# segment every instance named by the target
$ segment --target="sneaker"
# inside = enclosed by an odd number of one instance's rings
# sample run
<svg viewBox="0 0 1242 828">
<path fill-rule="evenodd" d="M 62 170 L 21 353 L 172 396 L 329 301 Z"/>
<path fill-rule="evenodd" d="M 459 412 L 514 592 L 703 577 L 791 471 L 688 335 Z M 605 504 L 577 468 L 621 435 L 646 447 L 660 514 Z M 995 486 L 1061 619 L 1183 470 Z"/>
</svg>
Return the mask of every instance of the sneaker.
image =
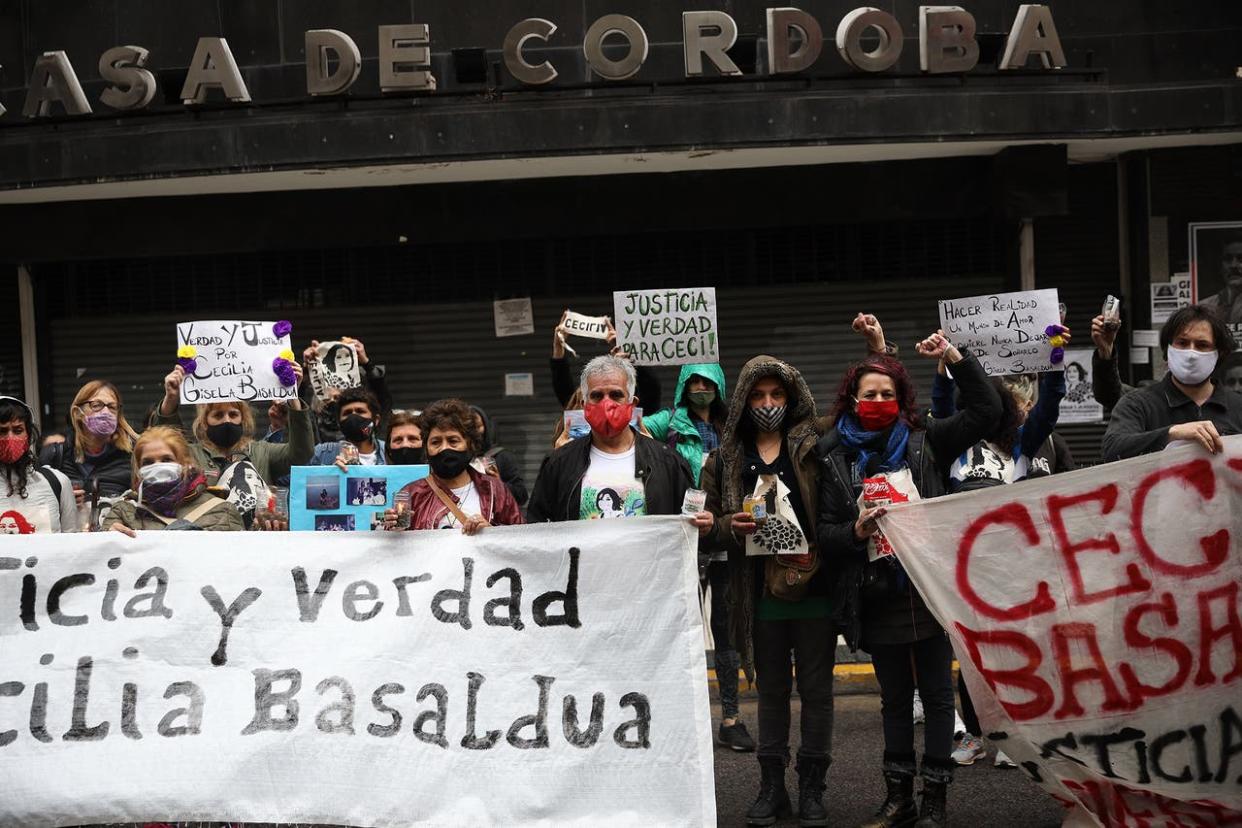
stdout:
<svg viewBox="0 0 1242 828">
<path fill-rule="evenodd" d="M 921 697 L 917 689 L 914 694 L 913 707 L 913 723 L 917 725 L 925 721 L 924 709 Z"/>
<path fill-rule="evenodd" d="M 994 765 L 996 768 L 1007 769 L 1014 769 L 1018 767 L 1016 763 L 1012 760 L 1002 751 L 998 749 L 995 756 Z"/>
<path fill-rule="evenodd" d="M 951 758 L 959 765 L 972 765 L 978 758 L 986 756 L 986 750 L 981 739 L 967 732 L 952 753 Z"/>
<path fill-rule="evenodd" d="M 738 720 L 734 725 L 730 726 L 721 725 L 718 732 L 718 739 L 721 744 L 737 752 L 753 752 L 756 748 L 755 743 L 742 722 Z"/>
</svg>

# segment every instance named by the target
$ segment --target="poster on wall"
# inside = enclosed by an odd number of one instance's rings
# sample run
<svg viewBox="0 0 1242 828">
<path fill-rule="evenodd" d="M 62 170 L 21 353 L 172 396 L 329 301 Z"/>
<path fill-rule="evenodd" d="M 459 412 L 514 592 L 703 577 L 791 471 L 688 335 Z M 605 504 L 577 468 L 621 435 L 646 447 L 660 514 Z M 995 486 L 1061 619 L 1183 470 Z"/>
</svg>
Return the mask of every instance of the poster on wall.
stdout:
<svg viewBox="0 0 1242 828">
<path fill-rule="evenodd" d="M 334 466 L 296 466 L 292 468 L 289 495 L 290 531 L 370 531 L 379 527 L 384 511 L 392 507 L 396 493 L 406 486 L 427 476 L 429 469 L 426 465 L 358 466 L 348 466 L 348 473 L 343 473 Z"/>
<path fill-rule="evenodd" d="M 1190 223 L 1189 228 L 1190 271 L 1194 301 L 1220 309 L 1227 324 L 1236 335 L 1242 332 L 1242 220 L 1237 221 Z"/>
</svg>

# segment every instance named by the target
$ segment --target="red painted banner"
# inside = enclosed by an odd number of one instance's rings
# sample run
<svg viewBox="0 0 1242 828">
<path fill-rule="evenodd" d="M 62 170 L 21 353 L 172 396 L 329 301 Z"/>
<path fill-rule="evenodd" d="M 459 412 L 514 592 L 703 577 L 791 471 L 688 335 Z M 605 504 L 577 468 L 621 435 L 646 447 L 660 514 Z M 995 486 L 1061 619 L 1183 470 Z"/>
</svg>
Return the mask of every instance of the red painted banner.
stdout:
<svg viewBox="0 0 1242 828">
<path fill-rule="evenodd" d="M 880 524 L 910 576 L 949 634 L 986 735 L 1067 808 L 1066 826 L 1242 826 L 1242 454 L 1241 437 L 1226 438 L 1221 456 L 1184 444 L 1155 455 L 994 489 L 894 506 Z"/>
</svg>

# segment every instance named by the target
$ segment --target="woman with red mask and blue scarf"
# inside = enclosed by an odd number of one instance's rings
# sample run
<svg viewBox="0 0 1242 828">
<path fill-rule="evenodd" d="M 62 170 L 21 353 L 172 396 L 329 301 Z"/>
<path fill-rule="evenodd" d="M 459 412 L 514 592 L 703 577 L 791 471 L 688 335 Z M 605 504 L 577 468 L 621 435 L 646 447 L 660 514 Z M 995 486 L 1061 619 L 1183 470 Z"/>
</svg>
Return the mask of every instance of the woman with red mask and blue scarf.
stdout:
<svg viewBox="0 0 1242 828">
<path fill-rule="evenodd" d="M 1000 413 L 1001 402 L 977 359 L 960 354 L 940 330 L 915 346 L 920 355 L 950 364 L 961 393 L 961 411 L 947 419 L 923 421 L 916 406 L 914 385 L 901 362 L 887 355 L 873 356 L 849 369 L 841 384 L 833 414 L 835 426 L 818 445 L 824 468 L 820 476 L 818 535 L 820 549 L 836 572 L 834 605 L 848 645 L 869 651 L 881 689 L 885 746 L 883 766 L 888 796 L 868 828 L 912 825 L 928 828 L 945 824 L 947 789 L 953 770 L 954 695 L 951 674 L 952 650 L 948 639 L 878 531 L 885 503 L 944 495 L 948 466 L 968 448 L 984 437 Z M 913 704 L 916 676 L 926 715 L 922 804 L 917 809 L 914 794 L 915 762 Z"/>
</svg>

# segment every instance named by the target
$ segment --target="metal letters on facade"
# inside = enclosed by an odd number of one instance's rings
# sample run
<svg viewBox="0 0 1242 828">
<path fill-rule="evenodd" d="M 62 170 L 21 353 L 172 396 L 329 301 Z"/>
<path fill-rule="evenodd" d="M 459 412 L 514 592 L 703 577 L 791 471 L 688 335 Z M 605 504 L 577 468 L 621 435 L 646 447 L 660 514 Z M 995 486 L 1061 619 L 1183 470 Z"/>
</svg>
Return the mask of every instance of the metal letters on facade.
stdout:
<svg viewBox="0 0 1242 828">
<path fill-rule="evenodd" d="M 331 29 L 308 30 L 305 34 L 305 45 L 307 93 L 316 96 L 324 96 L 340 94 L 348 90 L 358 78 L 361 70 L 361 56 L 355 41 L 343 32 Z M 329 74 L 329 61 L 333 56 L 337 61 L 337 68 Z"/>
<path fill-rule="evenodd" d="M 823 35 L 821 26 L 814 17 L 799 9 L 788 8 L 771 8 L 766 11 L 767 29 L 768 67 L 770 73 L 776 75 L 800 72 L 810 68 L 822 53 Z M 790 47 L 793 33 L 797 35 L 799 42 L 797 49 L 791 52 Z"/>
<path fill-rule="evenodd" d="M 200 37 L 179 98 L 186 104 L 197 104 L 205 102 L 208 91 L 212 88 L 219 88 L 229 100 L 236 102 L 250 102 L 249 93 L 226 40 L 220 37 Z"/>
<path fill-rule="evenodd" d="M 586 60 L 591 69 L 606 80 L 624 80 L 638 73 L 647 57 L 649 49 L 649 42 L 645 31 L 637 21 L 627 15 L 611 14 L 600 18 L 589 28 L 584 39 L 583 49 Z M 604 41 L 612 35 L 621 35 L 628 42 L 628 53 L 622 59 L 614 61 L 604 55 L 603 49 Z"/>
<path fill-rule="evenodd" d="M 920 68 L 928 74 L 969 73 L 980 61 L 975 18 L 959 6 L 919 6 Z M 904 31 L 894 14 L 872 7 L 859 7 L 845 15 L 835 30 L 835 45 L 843 61 L 855 70 L 871 73 L 887 71 L 898 63 L 904 46 Z M 426 23 L 378 26 L 379 86 L 383 93 L 433 92 L 438 86 L 431 65 L 431 34 Z M 640 22 L 624 14 L 607 14 L 594 21 L 583 38 L 582 48 L 589 70 L 605 81 L 624 81 L 640 72 L 649 53 L 649 39 Z M 824 33 L 818 19 L 796 7 L 766 8 L 767 74 L 775 76 L 808 71 L 822 55 Z M 311 96 L 343 95 L 355 84 L 362 70 L 362 58 L 353 37 L 332 28 L 305 31 L 306 91 Z M 723 76 L 744 74 L 728 53 L 739 37 L 735 18 L 720 10 L 682 12 L 684 72 L 687 78 L 704 76 L 704 57 Z M 93 114 L 65 51 L 48 51 L 36 58 L 22 111 L 27 118 L 57 115 L 57 103 L 67 116 Z M 136 110 L 149 106 L 158 89 L 145 47 L 129 45 L 110 48 L 99 58 L 99 76 L 108 83 L 99 100 L 114 110 Z M 1049 6 L 1025 3 L 1019 8 L 999 64 L 1001 70 L 1022 69 L 1036 55 L 1045 69 L 1059 69 L 1068 64 Z M 212 89 L 219 89 L 229 101 L 245 103 L 251 98 L 225 38 L 200 37 L 179 98 L 187 105 L 203 103 Z M 559 28 L 553 21 L 529 17 L 509 28 L 501 48 L 504 65 L 515 81 L 528 86 L 548 85 L 560 75 L 551 60 L 531 64 L 524 51 L 532 39 L 547 44 Z M 863 46 L 869 34 L 879 41 L 872 49 Z"/>
</svg>

